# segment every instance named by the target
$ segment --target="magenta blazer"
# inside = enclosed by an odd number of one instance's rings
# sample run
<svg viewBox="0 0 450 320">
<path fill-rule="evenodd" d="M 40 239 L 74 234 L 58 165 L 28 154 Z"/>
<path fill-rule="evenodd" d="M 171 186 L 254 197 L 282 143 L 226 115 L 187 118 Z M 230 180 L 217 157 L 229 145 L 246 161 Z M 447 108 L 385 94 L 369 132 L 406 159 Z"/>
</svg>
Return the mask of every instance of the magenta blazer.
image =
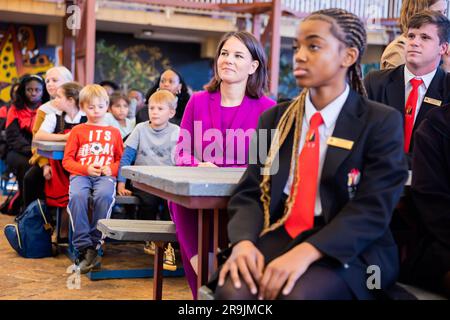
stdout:
<svg viewBox="0 0 450 320">
<path fill-rule="evenodd" d="M 221 96 L 219 91 L 212 93 L 206 91 L 202 91 L 192 95 L 186 106 L 181 125 L 180 135 L 176 150 L 175 159 L 178 166 L 195 166 L 200 162 L 212 162 L 221 167 L 231 166 L 232 167 L 239 167 L 247 165 L 248 157 L 249 138 L 245 138 L 245 146 L 231 135 L 227 138 L 226 129 L 242 129 L 234 132 L 238 135 L 248 134 L 257 128 L 259 117 L 266 110 L 274 106 L 276 102 L 266 96 L 256 99 L 245 96 L 229 128 L 222 128 L 221 117 Z M 224 158 L 224 150 L 230 150 L 234 140 L 235 154 L 230 158 L 229 152 L 225 152 L 227 159 Z M 212 148 L 216 151 L 211 152 Z M 212 154 L 212 158 L 208 155 Z"/>
</svg>

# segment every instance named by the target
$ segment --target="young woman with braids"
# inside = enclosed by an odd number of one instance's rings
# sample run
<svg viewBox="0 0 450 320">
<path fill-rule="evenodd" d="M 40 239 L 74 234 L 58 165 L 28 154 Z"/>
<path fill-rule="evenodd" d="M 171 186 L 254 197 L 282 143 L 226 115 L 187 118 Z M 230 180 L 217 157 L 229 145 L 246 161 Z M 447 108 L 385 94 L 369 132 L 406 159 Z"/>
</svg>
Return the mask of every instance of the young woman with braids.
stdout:
<svg viewBox="0 0 450 320">
<path fill-rule="evenodd" d="M 294 47 L 294 73 L 298 86 L 305 88 L 298 97 L 290 103 L 281 104 L 262 114 L 258 129 L 278 129 L 272 141 L 253 141 L 258 147 L 266 143 L 271 147 L 268 156 L 257 164 L 249 166 L 229 202 L 229 219 L 228 231 L 231 247 L 222 253 L 220 258 L 227 259 L 220 269 L 215 296 L 219 299 L 371 299 L 395 282 L 398 272 L 398 257 L 397 248 L 389 229 L 391 214 L 401 194 L 407 175 L 406 161 L 402 149 L 402 129 L 398 124 L 402 116 L 393 109 L 366 99 L 364 87 L 361 80 L 360 61 L 366 45 L 365 27 L 358 17 L 342 9 L 328 9 L 314 12 L 301 23 Z M 380 273 L 378 281 L 368 281 L 368 267 L 374 265 Z"/>
</svg>

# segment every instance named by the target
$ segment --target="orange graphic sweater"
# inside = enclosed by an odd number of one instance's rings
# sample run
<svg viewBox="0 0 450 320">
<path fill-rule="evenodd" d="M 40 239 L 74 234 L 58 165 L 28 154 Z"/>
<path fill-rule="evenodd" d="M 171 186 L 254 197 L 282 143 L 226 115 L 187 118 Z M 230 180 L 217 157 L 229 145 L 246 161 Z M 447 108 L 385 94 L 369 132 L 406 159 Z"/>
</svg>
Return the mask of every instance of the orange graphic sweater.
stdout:
<svg viewBox="0 0 450 320">
<path fill-rule="evenodd" d="M 121 135 L 117 128 L 110 126 L 100 126 L 89 124 L 81 124 L 76 126 L 72 129 L 66 144 L 62 166 L 71 174 L 75 175 L 88 176 L 87 168 L 92 164 L 100 167 L 109 166 L 113 176 L 117 177 L 120 160 L 123 152 L 123 143 Z"/>
</svg>

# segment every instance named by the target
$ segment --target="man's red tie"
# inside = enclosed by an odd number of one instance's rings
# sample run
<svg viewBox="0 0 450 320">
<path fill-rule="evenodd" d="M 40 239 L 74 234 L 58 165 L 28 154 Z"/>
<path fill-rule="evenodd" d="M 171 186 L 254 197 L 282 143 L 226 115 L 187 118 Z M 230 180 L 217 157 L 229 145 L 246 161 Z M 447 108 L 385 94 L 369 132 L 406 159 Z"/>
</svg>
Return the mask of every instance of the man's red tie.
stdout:
<svg viewBox="0 0 450 320">
<path fill-rule="evenodd" d="M 320 113 L 316 112 L 312 117 L 310 121 L 310 127 L 307 133 L 305 141 L 299 157 L 297 175 L 298 173 L 298 189 L 296 197 L 293 204 L 292 210 L 290 215 L 285 223 L 286 230 L 291 237 L 294 238 L 304 231 L 313 227 L 314 221 L 314 213 L 317 188 L 317 184 L 319 165 L 319 159 L 320 141 L 318 128 L 323 123 L 323 119 Z"/>
<path fill-rule="evenodd" d="M 418 90 L 419 86 L 423 83 L 422 79 L 411 79 L 410 82 L 412 86 L 412 89 L 410 93 L 406 102 L 405 109 L 405 114 L 404 137 L 404 148 L 405 154 L 409 152 L 411 138 L 414 125 L 414 121 L 418 99 Z"/>
</svg>

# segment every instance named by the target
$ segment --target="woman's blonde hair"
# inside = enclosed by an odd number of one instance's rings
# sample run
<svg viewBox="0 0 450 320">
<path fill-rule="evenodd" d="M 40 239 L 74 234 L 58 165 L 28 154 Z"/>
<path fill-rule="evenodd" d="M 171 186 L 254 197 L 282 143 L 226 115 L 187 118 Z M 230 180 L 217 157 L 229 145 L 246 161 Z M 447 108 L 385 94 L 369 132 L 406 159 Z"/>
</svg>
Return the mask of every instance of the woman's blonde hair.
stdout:
<svg viewBox="0 0 450 320">
<path fill-rule="evenodd" d="M 46 72 L 46 76 L 52 71 L 57 71 L 61 76 L 64 80 L 66 82 L 70 82 L 74 80 L 73 77 L 72 73 L 65 67 L 63 66 L 58 66 L 50 68 Z"/>
<path fill-rule="evenodd" d="M 282 116 L 278 124 L 264 165 L 262 181 L 260 185 L 261 193 L 261 201 L 263 205 L 264 217 L 264 225 L 262 234 L 275 229 L 284 224 L 289 216 L 297 193 L 298 175 L 298 167 L 297 163 L 298 155 L 295 151 L 298 150 L 301 136 L 303 119 L 305 110 L 305 102 L 308 90 L 306 88 L 300 93 L 299 97 L 292 102 Z M 352 89 L 365 97 L 366 93 L 362 80 L 360 65 L 361 57 L 365 49 L 367 38 L 363 22 L 355 15 L 347 11 L 340 9 L 327 9 L 314 12 L 304 20 L 320 20 L 330 22 L 332 26 L 331 31 L 334 36 L 348 47 L 358 48 L 359 54 L 358 60 L 348 69 L 348 80 Z M 283 145 L 293 126 L 294 126 L 294 135 L 293 150 L 290 164 L 293 169 L 293 177 L 292 190 L 285 204 L 284 212 L 281 218 L 271 225 L 270 223 L 271 181 L 271 168 L 281 146 Z"/>
<path fill-rule="evenodd" d="M 406 34 L 408 28 L 407 28 L 410 18 L 417 13 L 423 10 L 429 9 L 429 7 L 441 0 L 403 0 L 401 8 L 400 17 L 400 27 L 403 34 Z"/>
</svg>

